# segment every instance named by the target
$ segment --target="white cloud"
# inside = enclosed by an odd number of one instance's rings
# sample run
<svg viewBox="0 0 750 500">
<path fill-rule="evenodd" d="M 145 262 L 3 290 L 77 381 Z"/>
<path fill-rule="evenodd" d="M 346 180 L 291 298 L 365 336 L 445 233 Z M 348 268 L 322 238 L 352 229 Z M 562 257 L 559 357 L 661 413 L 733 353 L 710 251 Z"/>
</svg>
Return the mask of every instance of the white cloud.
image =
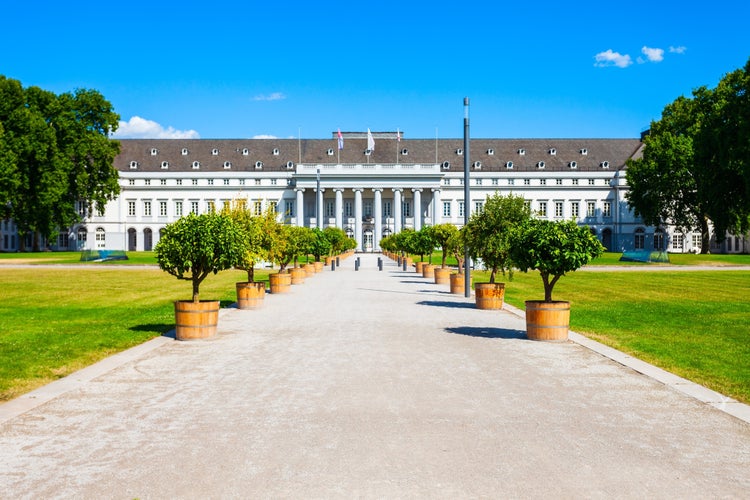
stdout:
<svg viewBox="0 0 750 500">
<path fill-rule="evenodd" d="M 272 92 L 274 93 L 263 95 L 258 95 L 252 98 L 255 101 L 272 101 L 283 100 L 287 98 L 283 93 L 279 92 Z"/>
<path fill-rule="evenodd" d="M 664 57 L 664 50 L 659 48 L 651 48 L 643 45 L 641 51 L 646 57 L 650 62 L 659 62 L 663 61 Z"/>
<path fill-rule="evenodd" d="M 128 121 L 120 121 L 118 130 L 111 136 L 114 138 L 130 138 L 153 139 L 194 139 L 199 138 L 198 132 L 194 130 L 189 130 L 185 131 L 177 130 L 170 126 L 165 129 L 163 126 L 156 122 L 142 118 L 138 116 L 134 116 Z"/>
<path fill-rule="evenodd" d="M 621 68 L 625 68 L 633 63 L 631 58 L 628 54 L 623 55 L 617 52 L 613 52 L 610 48 L 607 51 L 596 54 L 595 59 L 595 66 L 600 67 L 616 66 Z"/>
<path fill-rule="evenodd" d="M 256 135 L 251 138 L 253 139 L 277 139 L 278 137 L 273 135 L 261 134 L 260 135 Z"/>
<path fill-rule="evenodd" d="M 669 50 L 670 53 L 683 54 L 686 52 L 687 48 L 685 46 L 681 46 L 675 47 L 671 46 L 670 45 Z"/>
</svg>

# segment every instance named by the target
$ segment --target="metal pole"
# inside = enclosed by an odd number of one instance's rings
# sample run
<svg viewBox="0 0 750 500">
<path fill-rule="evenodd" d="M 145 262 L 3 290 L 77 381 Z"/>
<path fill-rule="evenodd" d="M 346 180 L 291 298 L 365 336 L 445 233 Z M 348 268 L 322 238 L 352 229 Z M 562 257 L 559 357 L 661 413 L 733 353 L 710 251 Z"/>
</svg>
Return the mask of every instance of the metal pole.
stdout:
<svg viewBox="0 0 750 500">
<path fill-rule="evenodd" d="M 468 225 L 470 216 L 470 149 L 469 126 L 469 98 L 465 96 L 464 101 L 464 226 Z M 469 298 L 471 295 L 471 267 L 469 261 L 469 248 L 466 244 L 464 248 L 465 297 Z"/>
<path fill-rule="evenodd" d="M 321 194 L 320 189 L 320 168 L 318 168 L 316 175 L 316 202 L 315 206 L 316 220 L 316 226 L 318 229 L 322 229 L 320 209 L 320 198 Z"/>
</svg>

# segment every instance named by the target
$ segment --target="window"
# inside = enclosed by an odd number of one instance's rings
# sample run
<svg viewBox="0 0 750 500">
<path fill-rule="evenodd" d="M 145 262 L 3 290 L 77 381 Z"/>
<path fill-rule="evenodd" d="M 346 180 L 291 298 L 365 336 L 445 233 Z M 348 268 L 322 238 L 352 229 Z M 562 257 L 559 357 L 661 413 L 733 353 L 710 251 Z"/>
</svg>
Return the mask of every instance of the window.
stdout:
<svg viewBox="0 0 750 500">
<path fill-rule="evenodd" d="M 151 181 L 150 179 L 146 179 L 145 178 L 144 183 L 146 186 L 150 186 L 151 185 Z"/>
<path fill-rule="evenodd" d="M 129 186 L 134 186 L 135 184 L 135 179 L 129 179 L 128 182 Z"/>
<path fill-rule="evenodd" d="M 555 204 L 555 217 L 558 218 L 562 218 L 563 216 L 563 202 L 561 201 L 556 201 Z"/>
<path fill-rule="evenodd" d="M 659 228 L 655 230 L 654 235 L 654 241 L 653 246 L 655 250 L 660 250 L 664 249 L 664 234 L 663 230 Z"/>
<path fill-rule="evenodd" d="M 253 212 L 255 216 L 259 216 L 262 215 L 262 200 L 254 200 L 253 205 Z"/>
<path fill-rule="evenodd" d="M 639 228 L 635 230 L 634 237 L 634 249 L 641 250 L 645 249 L 645 232 L 643 228 Z"/>
<path fill-rule="evenodd" d="M 215 213 L 216 209 L 214 200 L 207 200 L 207 212 L 210 213 Z"/>
<path fill-rule="evenodd" d="M 326 216 L 329 217 L 335 217 L 335 205 L 334 201 L 328 200 L 326 204 Z"/>
<path fill-rule="evenodd" d="M 451 217 L 451 202 L 449 201 L 444 201 L 443 204 L 442 215 L 445 217 Z"/>
<path fill-rule="evenodd" d="M 271 185 L 277 185 L 277 180 L 276 178 L 272 178 L 271 181 Z"/>
<path fill-rule="evenodd" d="M 344 202 L 344 216 L 348 218 L 352 217 L 352 201 L 348 200 Z"/>
<path fill-rule="evenodd" d="M 604 201 L 603 204 L 603 209 L 602 213 L 603 217 L 611 217 L 611 201 Z"/>
<path fill-rule="evenodd" d="M 197 186 L 198 184 L 198 179 L 192 179 L 192 184 L 193 186 Z"/>
<path fill-rule="evenodd" d="M 392 206 L 391 201 L 387 200 L 383 202 L 383 216 L 387 218 L 392 217 Z"/>
<path fill-rule="evenodd" d="M 199 212 L 199 202 L 197 201 L 191 201 L 191 213 L 195 214 L 196 216 Z"/>
<path fill-rule="evenodd" d="M 278 205 L 277 201 L 270 201 L 269 204 L 269 209 L 274 213 L 278 213 L 278 209 L 277 211 L 278 206 L 276 205 Z"/>
<path fill-rule="evenodd" d="M 189 153 L 188 149 L 186 148 L 182 148 L 182 150 L 181 154 L 184 155 L 188 155 Z"/>
<path fill-rule="evenodd" d="M 511 178 L 512 179 L 508 179 L 508 184 L 509 186 L 513 186 L 515 183 L 515 179 Z"/>
<path fill-rule="evenodd" d="M 588 185 L 592 186 L 595 185 L 595 180 L 593 179 L 588 179 Z"/>
<path fill-rule="evenodd" d="M 547 215 L 547 202 L 545 201 L 540 201 L 538 206 L 538 210 L 537 214 L 541 217 L 546 217 Z"/>
<path fill-rule="evenodd" d="M 364 217 L 372 217 L 372 202 L 370 201 L 365 201 L 364 204 L 363 209 L 363 213 Z"/>
<path fill-rule="evenodd" d="M 214 184 L 214 179 L 208 179 L 207 182 L 209 186 L 213 186 Z"/>
<path fill-rule="evenodd" d="M 175 201 L 175 216 L 179 218 L 180 217 L 182 217 L 183 213 L 183 202 L 181 201 Z"/>
<path fill-rule="evenodd" d="M 560 185 L 564 184 L 563 183 L 562 179 L 558 179 L 560 178 L 556 179 L 556 185 L 560 186 Z"/>
<path fill-rule="evenodd" d="M 182 186 L 182 179 L 176 179 L 176 185 L 178 186 Z"/>
<path fill-rule="evenodd" d="M 499 185 L 499 179 L 495 178 L 493 178 L 492 181 L 492 185 L 495 186 Z"/>
<path fill-rule="evenodd" d="M 524 203 L 525 208 L 530 212 L 532 211 L 531 208 L 531 201 L 529 200 L 525 200 Z"/>
<path fill-rule="evenodd" d="M 96 246 L 98 248 L 105 248 L 106 244 L 106 234 L 104 229 L 100 227 L 96 229 L 96 236 L 95 234 Z"/>
<path fill-rule="evenodd" d="M 166 179 L 160 179 L 160 185 L 162 186 L 166 186 L 167 184 Z"/>
<path fill-rule="evenodd" d="M 256 178 L 255 181 L 255 185 L 257 186 L 261 185 L 261 180 L 260 178 Z"/>
<path fill-rule="evenodd" d="M 698 251 L 701 249 L 702 245 L 702 241 L 700 233 L 692 233 L 691 235 L 691 239 L 692 247 L 694 251 Z"/>
<path fill-rule="evenodd" d="M 680 251 L 683 249 L 684 241 L 684 235 L 681 233 L 675 233 L 672 237 L 672 249 L 676 251 Z"/>
<path fill-rule="evenodd" d="M 483 201 L 475 201 L 474 204 L 474 212 L 477 213 L 481 214 L 483 211 Z"/>
<path fill-rule="evenodd" d="M 244 179 L 239 179 L 239 184 L 240 186 L 244 186 L 245 184 L 245 179 L 243 178 Z"/>
<path fill-rule="evenodd" d="M 477 186 L 481 186 L 482 184 L 482 179 L 476 179 L 476 184 Z"/>
<path fill-rule="evenodd" d="M 596 202 L 591 201 L 587 202 L 587 217 L 594 217 L 596 214 L 596 207 L 595 203 Z"/>
<path fill-rule="evenodd" d="M 159 216 L 164 217 L 168 216 L 167 215 L 167 202 L 165 201 L 159 201 Z"/>
<path fill-rule="evenodd" d="M 135 201 L 129 201 L 127 202 L 128 208 L 128 216 L 132 216 L 131 217 L 136 215 L 136 205 Z"/>
<path fill-rule="evenodd" d="M 151 202 L 152 201 L 148 200 L 143 202 L 143 215 L 149 218 L 152 214 L 151 213 Z"/>
<path fill-rule="evenodd" d="M 443 184 L 447 186 L 451 184 L 451 179 L 449 178 L 444 178 L 443 180 Z"/>
<path fill-rule="evenodd" d="M 223 185 L 225 186 L 229 186 L 230 184 L 230 179 L 223 179 Z"/>
<path fill-rule="evenodd" d="M 219 150 L 217 148 L 213 148 L 211 153 L 213 156 L 217 156 L 219 154 Z"/>
<path fill-rule="evenodd" d="M 287 200 L 285 202 L 285 214 L 290 217 L 295 217 L 294 202 L 295 201 Z"/>
<path fill-rule="evenodd" d="M 405 201 L 402 202 L 403 216 L 406 217 L 411 217 L 411 202 L 405 200 Z"/>
<path fill-rule="evenodd" d="M 570 206 L 571 210 L 571 216 L 575 218 L 579 218 L 579 202 L 575 201 L 573 201 Z"/>
<path fill-rule="evenodd" d="M 546 184 L 546 179 L 540 179 L 540 185 L 545 186 Z"/>
<path fill-rule="evenodd" d="M 461 218 L 465 217 L 465 204 L 463 200 L 459 200 L 458 203 L 458 216 Z"/>
<path fill-rule="evenodd" d="M 230 200 L 222 200 L 222 204 L 223 210 L 230 210 L 231 208 L 231 204 Z"/>
<path fill-rule="evenodd" d="M 530 179 L 527 178 L 523 180 L 523 182 L 525 186 L 529 186 L 530 184 Z"/>
<path fill-rule="evenodd" d="M 576 186 L 579 185 L 579 180 L 577 178 L 573 178 L 575 179 L 572 179 L 572 185 Z"/>
</svg>

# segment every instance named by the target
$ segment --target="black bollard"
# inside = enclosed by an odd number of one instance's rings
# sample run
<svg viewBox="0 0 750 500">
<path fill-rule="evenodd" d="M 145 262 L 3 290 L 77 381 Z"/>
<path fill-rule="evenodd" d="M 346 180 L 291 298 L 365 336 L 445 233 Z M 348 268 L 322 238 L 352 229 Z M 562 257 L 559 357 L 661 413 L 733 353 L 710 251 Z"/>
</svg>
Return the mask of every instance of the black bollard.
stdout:
<svg viewBox="0 0 750 500">
<path fill-rule="evenodd" d="M 403 260 L 403 271 L 407 271 L 407 260 L 405 257 Z"/>
<path fill-rule="evenodd" d="M 360 264 L 359 259 L 356 259 L 355 262 L 355 271 L 358 271 L 359 270 L 359 266 Z"/>
<path fill-rule="evenodd" d="M 331 262 L 331 270 L 334 271 L 335 271 L 336 265 L 336 261 L 332 259 Z"/>
<path fill-rule="evenodd" d="M 383 263 L 382 259 L 379 258 L 378 263 L 378 267 L 379 271 L 382 271 L 383 269 Z"/>
<path fill-rule="evenodd" d="M 337 266 L 341 266 L 340 265 L 339 257 L 337 256 L 335 261 Z"/>
</svg>

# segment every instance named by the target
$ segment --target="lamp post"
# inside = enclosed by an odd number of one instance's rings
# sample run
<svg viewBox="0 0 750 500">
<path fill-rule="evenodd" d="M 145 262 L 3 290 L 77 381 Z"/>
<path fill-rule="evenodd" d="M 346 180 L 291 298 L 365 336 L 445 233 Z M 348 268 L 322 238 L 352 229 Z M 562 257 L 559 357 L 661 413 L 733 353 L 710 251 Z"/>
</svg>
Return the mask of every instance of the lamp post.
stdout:
<svg viewBox="0 0 750 500">
<path fill-rule="evenodd" d="M 320 168 L 318 168 L 316 172 L 316 201 L 315 205 L 316 207 L 315 211 L 316 215 L 316 226 L 318 229 L 322 229 L 321 219 L 321 215 L 320 211 L 322 211 L 321 205 L 320 176 Z"/>
<path fill-rule="evenodd" d="M 470 215 L 470 149 L 469 126 L 469 98 L 465 96 L 464 101 L 464 227 L 468 226 Z M 469 298 L 471 295 L 471 276 L 470 274 L 471 268 L 469 260 L 469 247 L 465 243 L 464 250 L 465 297 Z"/>
</svg>

